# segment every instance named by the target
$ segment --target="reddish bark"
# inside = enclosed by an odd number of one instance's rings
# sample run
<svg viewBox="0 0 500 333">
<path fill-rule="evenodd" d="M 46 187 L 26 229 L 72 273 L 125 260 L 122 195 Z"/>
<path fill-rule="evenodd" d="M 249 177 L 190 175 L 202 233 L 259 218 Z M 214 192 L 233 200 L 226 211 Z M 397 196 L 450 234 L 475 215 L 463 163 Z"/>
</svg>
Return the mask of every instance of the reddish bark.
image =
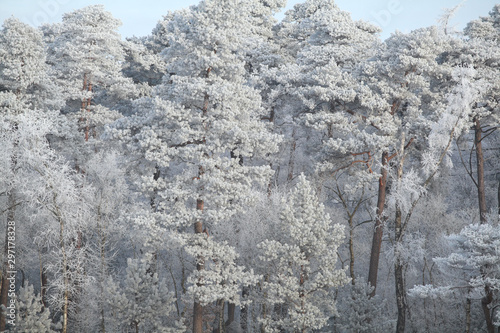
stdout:
<svg viewBox="0 0 500 333">
<path fill-rule="evenodd" d="M 384 219 L 383 214 L 386 198 L 387 181 L 388 173 L 387 169 L 388 159 L 388 152 L 384 152 L 382 155 L 382 166 L 381 175 L 379 179 L 378 199 L 377 204 L 376 218 L 371 251 L 369 269 L 368 281 L 373 288 L 373 289 L 370 295 L 372 298 L 375 294 L 377 283 L 378 270 L 381 248 L 383 232 L 383 225 Z"/>
</svg>

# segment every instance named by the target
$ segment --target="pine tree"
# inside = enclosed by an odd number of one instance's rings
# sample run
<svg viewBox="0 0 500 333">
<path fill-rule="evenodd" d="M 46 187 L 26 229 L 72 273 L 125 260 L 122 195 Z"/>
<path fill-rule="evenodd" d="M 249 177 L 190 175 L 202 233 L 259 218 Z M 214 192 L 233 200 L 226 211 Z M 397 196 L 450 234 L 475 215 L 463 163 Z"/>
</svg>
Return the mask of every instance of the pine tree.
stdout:
<svg viewBox="0 0 500 333">
<path fill-rule="evenodd" d="M 100 5 L 95 5 L 83 8 L 64 15 L 62 23 L 57 25 L 44 27 L 47 37 L 49 49 L 48 62 L 52 67 L 56 84 L 62 89 L 66 104 L 65 111 L 76 118 L 86 141 L 97 135 L 96 128 L 119 118 L 119 111 L 120 100 L 133 97 L 134 87 L 130 79 L 125 78 L 122 73 L 122 64 L 126 58 L 120 35 L 116 31 L 121 23 L 116 19 Z"/>
<path fill-rule="evenodd" d="M 450 299 L 454 293 L 461 297 L 465 296 L 469 306 L 472 299 L 480 299 L 483 308 L 483 312 L 490 311 L 489 306 L 496 307 L 499 301 L 494 296 L 500 287 L 500 257 L 498 251 L 500 243 L 500 230 L 498 225 L 484 224 L 470 224 L 462 229 L 459 234 L 454 234 L 444 237 L 450 248 L 450 254 L 446 257 L 438 257 L 434 259 L 440 269 L 448 279 L 435 285 L 419 285 L 412 288 L 409 293 L 412 297 L 427 298 L 439 298 Z M 494 319 L 494 311 L 492 311 L 490 322 L 485 323 L 497 326 L 498 315 Z M 465 330 L 470 331 L 470 320 Z M 486 329 L 490 329 L 488 325 Z"/>
<path fill-rule="evenodd" d="M 60 325 L 54 325 L 52 321 L 49 308 L 44 307 L 40 295 L 34 293 L 33 285 L 28 285 L 19 289 L 16 308 L 17 308 L 15 331 L 17 332 L 36 333 L 56 333 L 60 329 Z"/>
<path fill-rule="evenodd" d="M 115 323 L 114 330 L 126 330 L 130 326 L 135 333 L 143 332 L 177 333 L 186 331 L 179 323 L 176 324 L 169 315 L 176 309 L 173 304 L 175 300 L 172 294 L 167 288 L 164 280 L 160 280 L 157 273 L 151 271 L 151 255 L 146 255 L 144 259 L 128 259 L 127 264 L 126 275 L 122 285 L 115 283 L 110 277 L 105 290 L 110 315 L 108 319 Z"/>
<path fill-rule="evenodd" d="M 262 283 L 263 302 L 271 305 L 280 304 L 286 308 L 286 313 L 283 317 L 274 319 L 271 315 L 266 317 L 261 316 L 260 320 L 265 331 L 276 332 L 283 330 L 294 332 L 309 332 L 314 329 L 321 329 L 326 325 L 329 318 L 336 313 L 335 302 L 332 292 L 349 281 L 344 270 L 336 268 L 337 258 L 336 251 L 344 237 L 343 228 L 337 224 L 333 224 L 329 216 L 324 210 L 324 206 L 320 203 L 310 183 L 302 173 L 298 179 L 298 183 L 283 203 L 280 220 L 280 238 L 276 240 L 266 240 L 259 245 L 261 252 L 260 258 L 263 264 L 268 270 L 266 278 Z"/>
<path fill-rule="evenodd" d="M 4 21 L 3 28 L 0 32 L 0 56 L 3 60 L 0 64 L 0 120 L 2 124 L 2 133 L 3 147 L 7 156 L 2 174 L 3 189 L 8 193 L 7 208 L 7 223 L 14 224 L 18 218 L 16 214 L 19 210 L 18 206 L 22 200 L 18 194 L 24 182 L 19 178 L 20 168 L 18 163 L 21 156 L 28 147 L 23 145 L 19 140 L 28 133 L 21 133 L 19 129 L 22 117 L 29 113 L 45 112 L 48 107 L 58 106 L 57 95 L 57 89 L 51 90 L 52 86 L 48 78 L 48 69 L 45 63 L 46 55 L 41 32 L 13 18 Z M 6 307 L 7 301 L 8 283 L 6 279 L 7 262 L 2 265 L 3 272 L 0 293 L 0 303 Z M 0 316 L 0 330 L 5 330 L 5 317 L 3 312 Z M 7 235 L 8 227 L 6 231 L 4 247 L 4 261 L 7 257 Z"/>
<path fill-rule="evenodd" d="M 152 213 L 146 217 L 153 228 L 177 229 L 179 233 L 175 236 L 194 258 L 196 270 L 189 289 L 194 297 L 194 332 L 201 332 L 203 305 L 223 299 L 239 304 L 236 285 L 247 284 L 255 280 L 234 263 L 235 255 L 223 244 L 219 244 L 210 232 L 213 227 L 230 219 L 245 210 L 252 196 L 253 185 L 265 186 L 271 174 L 269 167 L 242 163 L 246 159 L 263 157 L 275 151 L 280 137 L 271 134 L 260 118 L 263 113 L 258 92 L 246 85 L 244 56 L 240 48 L 244 43 L 246 36 L 252 34 L 253 25 L 247 25 L 252 4 L 246 1 L 203 1 L 203 2 L 189 10 L 170 14 L 164 28 L 164 37 L 170 42 L 163 52 L 169 73 L 155 90 L 154 98 L 137 101 L 138 111 L 136 116 L 123 120 L 112 133 L 121 136 L 136 130 L 141 129 L 130 142 L 130 147 L 144 155 L 150 174 L 143 177 L 141 187 L 144 193 L 155 198 L 152 202 Z M 225 267 L 223 271 L 230 272 L 233 276 L 220 276 L 219 267 Z M 191 231 L 194 226 L 195 234 Z"/>
</svg>

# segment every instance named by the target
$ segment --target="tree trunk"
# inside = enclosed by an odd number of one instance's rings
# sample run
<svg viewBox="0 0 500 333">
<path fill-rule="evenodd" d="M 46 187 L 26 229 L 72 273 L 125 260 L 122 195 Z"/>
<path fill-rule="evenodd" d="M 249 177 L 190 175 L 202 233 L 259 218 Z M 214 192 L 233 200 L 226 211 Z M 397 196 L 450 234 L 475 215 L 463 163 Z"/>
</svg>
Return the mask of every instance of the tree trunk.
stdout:
<svg viewBox="0 0 500 333">
<path fill-rule="evenodd" d="M 213 329 L 213 333 L 224 333 L 225 331 L 225 324 L 224 320 L 225 308 L 225 302 L 223 299 L 219 299 L 216 303 L 217 314 L 215 318 L 214 328 Z"/>
<path fill-rule="evenodd" d="M 47 301 L 45 296 L 47 287 L 47 275 L 44 269 L 43 265 L 42 256 L 42 252 L 41 254 L 42 249 L 39 249 L 38 254 L 39 252 L 39 263 L 40 283 L 40 294 L 43 307 L 48 307 Z"/>
<path fill-rule="evenodd" d="M 471 323 L 471 299 L 468 297 L 467 296 L 465 309 L 466 311 L 466 333 L 470 333 Z"/>
<path fill-rule="evenodd" d="M 477 180 L 478 199 L 480 218 L 480 223 L 483 224 L 488 223 L 487 216 L 487 209 L 484 176 L 484 158 L 482 148 L 482 131 L 479 119 L 475 118 L 474 123 L 474 131 L 475 133 L 474 144 L 476 148 Z M 481 300 L 482 307 L 487 326 L 488 333 L 494 333 L 494 327 L 489 305 L 493 299 L 492 291 L 487 284 L 484 289 L 486 295 Z M 481 272 L 485 269 L 481 268 Z"/>
<path fill-rule="evenodd" d="M 67 333 L 68 322 L 69 302 L 70 298 L 69 289 L 70 281 L 69 283 L 68 263 L 65 246 L 64 237 L 64 222 L 62 219 L 60 214 L 58 214 L 58 218 L 60 225 L 60 243 L 62 255 L 62 270 L 64 283 L 63 300 L 64 300 L 63 305 L 63 314 L 62 329 L 62 333 Z M 56 202 L 56 196 L 55 193 L 53 199 L 55 205 Z"/>
<path fill-rule="evenodd" d="M 236 305 L 232 303 L 229 302 L 228 305 L 228 318 L 226 322 L 226 327 L 230 326 L 234 321 L 235 319 L 235 313 Z"/>
<path fill-rule="evenodd" d="M 395 281 L 396 297 L 398 312 L 397 328 L 396 333 L 404 333 L 405 329 L 406 313 L 407 309 L 404 270 L 404 263 L 401 258 L 400 251 L 402 245 L 403 237 L 402 213 L 401 208 L 398 202 L 396 202 L 395 209 L 395 247 L 394 251 L 395 259 Z M 400 182 L 402 181 L 405 153 L 405 133 L 402 134 L 401 145 L 399 155 L 400 158 L 397 171 L 397 181 Z"/>
<path fill-rule="evenodd" d="M 104 296 L 105 294 L 104 289 L 104 285 L 106 281 L 107 274 L 106 255 L 106 233 L 105 226 L 102 220 L 101 206 L 98 206 L 97 222 L 97 226 L 99 238 L 100 255 L 101 263 L 101 275 L 100 279 L 101 301 L 99 302 L 101 319 L 101 333 L 106 333 L 105 322 L 105 311 L 104 307 L 105 301 Z"/>
<path fill-rule="evenodd" d="M 86 142 L 89 140 L 90 126 L 88 117 L 84 117 L 82 116 L 86 113 L 84 112 L 90 112 L 91 99 L 90 97 L 88 98 L 82 98 L 81 109 L 82 115 L 81 122 L 85 121 L 84 136 Z M 82 91 L 85 92 L 91 92 L 92 90 L 92 84 L 89 77 L 90 75 L 86 73 L 84 75 L 83 83 L 83 87 Z"/>
<path fill-rule="evenodd" d="M 354 251 L 354 232 L 353 219 L 353 215 L 350 215 L 348 220 L 349 226 L 349 245 L 350 263 L 349 270 L 351 279 L 351 283 L 354 287 L 355 283 L 354 264 L 355 260 Z"/>
<path fill-rule="evenodd" d="M 388 152 L 383 152 L 382 157 L 382 164 L 381 175 L 379 179 L 378 199 L 377 204 L 376 218 L 371 251 L 369 268 L 368 281 L 373 288 L 370 297 L 374 296 L 376 291 L 378 270 L 381 248 L 383 232 L 383 224 L 384 220 L 383 213 L 386 199 L 387 181 L 388 173 L 387 169 L 388 159 Z"/>
<path fill-rule="evenodd" d="M 474 142 L 476 149 L 477 176 L 478 201 L 479 205 L 480 219 L 480 224 L 487 223 L 487 208 L 485 191 L 484 174 L 484 158 L 482 148 L 482 131 L 480 121 L 476 118 L 474 127 L 475 133 L 475 137 Z"/>
<path fill-rule="evenodd" d="M 492 292 L 488 286 L 487 286 L 483 289 L 485 289 L 485 296 L 481 299 L 481 303 L 486 322 L 487 326 L 487 332 L 490 333 L 494 333 L 494 325 L 489 306 L 493 300 L 493 297 Z"/>
<path fill-rule="evenodd" d="M 203 333 L 203 315 L 204 307 L 195 299 L 194 303 L 193 312 L 193 333 Z M 195 234 L 203 234 L 203 225 L 201 221 L 197 221 L 194 226 L 195 230 Z M 200 271 L 204 270 L 205 266 L 203 257 L 197 257 L 197 270 Z M 198 198 L 197 203 L 197 209 L 203 211 L 204 207 L 204 201 Z"/>
<path fill-rule="evenodd" d="M 395 237 L 396 241 L 395 262 L 395 278 L 396 296 L 398 312 L 397 327 L 396 333 L 403 333 L 405 329 L 406 309 L 407 311 L 406 296 L 404 276 L 404 264 L 401 260 L 398 248 L 401 241 L 402 235 L 402 213 L 400 207 L 396 207 L 396 212 L 395 225 L 396 230 Z"/>
<path fill-rule="evenodd" d="M 44 307 L 48 307 L 47 301 L 46 298 L 47 285 L 48 285 L 47 275 L 43 268 L 43 266 L 41 266 L 41 295 L 42 303 Z"/>
<path fill-rule="evenodd" d="M 293 178 L 294 171 L 295 153 L 296 147 L 295 132 L 295 128 L 292 133 L 292 140 L 290 150 L 290 155 L 289 159 L 288 168 L 287 181 L 290 182 Z"/>
<path fill-rule="evenodd" d="M 242 307 L 240 313 L 240 325 L 243 332 L 246 333 L 248 328 L 248 320 L 249 312 L 248 314 L 249 309 L 247 304 L 246 306 Z M 249 293 L 249 287 L 244 286 L 242 292 L 242 298 L 245 298 Z"/>
</svg>

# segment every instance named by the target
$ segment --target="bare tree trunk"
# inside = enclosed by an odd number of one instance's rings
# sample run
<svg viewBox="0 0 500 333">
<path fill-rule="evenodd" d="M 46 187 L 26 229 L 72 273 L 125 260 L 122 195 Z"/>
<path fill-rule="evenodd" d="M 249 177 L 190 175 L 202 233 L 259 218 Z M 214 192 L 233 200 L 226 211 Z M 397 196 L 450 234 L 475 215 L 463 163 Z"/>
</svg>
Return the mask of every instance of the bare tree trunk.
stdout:
<svg viewBox="0 0 500 333">
<path fill-rule="evenodd" d="M 228 302 L 228 318 L 225 324 L 227 326 L 226 327 L 230 325 L 234 322 L 235 318 L 235 313 L 236 305 L 232 303 Z M 231 151 L 230 154 L 231 158 L 236 159 L 237 159 L 240 166 L 243 166 L 244 162 L 243 156 L 239 155 L 236 155 L 234 151 Z M 236 229 L 236 233 L 240 232 Z"/>
<path fill-rule="evenodd" d="M 45 296 L 46 294 L 48 282 L 47 277 L 47 275 L 43 267 L 43 266 L 40 267 L 41 271 L 41 297 L 42 303 L 44 307 L 48 307 L 47 301 Z"/>
<path fill-rule="evenodd" d="M 203 314 L 204 308 L 200 302 L 195 299 L 194 303 L 193 312 L 193 333 L 203 333 Z M 203 257 L 197 257 L 197 270 L 200 271 L 204 270 L 205 266 Z M 201 221 L 197 221 L 195 224 L 195 234 L 203 234 L 203 226 Z M 199 199 L 197 201 L 197 209 L 203 211 L 204 207 L 204 204 L 203 200 Z"/>
<path fill-rule="evenodd" d="M 475 137 L 474 142 L 476 149 L 477 176 L 478 202 L 479 203 L 480 219 L 481 224 L 487 223 L 487 208 L 485 191 L 484 174 L 484 158 L 482 148 L 482 131 L 479 119 L 475 119 L 475 124 L 474 128 L 475 132 Z"/>
<path fill-rule="evenodd" d="M 396 332 L 399 333 L 404 333 L 405 329 L 406 312 L 407 310 L 406 295 L 404 273 L 404 263 L 402 260 L 400 252 L 401 244 L 403 240 L 403 236 L 402 213 L 401 208 L 398 202 L 396 202 L 395 210 L 395 247 L 394 251 L 395 259 L 395 281 L 396 297 L 398 312 L 398 316 Z M 397 171 L 397 181 L 400 182 L 402 181 L 404 161 L 405 157 L 405 136 L 403 132 L 401 142 L 401 146 L 399 154 L 400 158 Z"/>
<path fill-rule="evenodd" d="M 294 169 L 295 155 L 296 146 L 295 133 L 295 128 L 292 133 L 292 141 L 290 149 L 290 155 L 289 159 L 288 168 L 287 181 L 289 181 L 290 182 L 293 178 Z"/>
<path fill-rule="evenodd" d="M 302 265 L 301 267 L 301 271 L 299 283 L 300 287 L 299 297 L 301 306 L 301 312 L 306 310 L 305 309 L 305 296 L 304 283 L 307 281 L 308 277 L 307 273 L 304 269 Z M 301 333 L 306 333 L 309 329 L 309 328 L 303 325 L 301 329 Z"/>
<path fill-rule="evenodd" d="M 86 143 L 89 139 L 90 135 L 90 127 L 89 118 L 87 117 L 83 117 L 84 113 L 90 113 L 91 97 L 87 98 L 83 98 L 81 104 L 81 108 L 82 116 L 80 119 L 81 122 L 85 121 L 84 136 Z M 91 92 L 92 90 L 92 84 L 90 78 L 90 74 L 86 73 L 84 75 L 83 83 L 83 87 L 82 91 L 85 92 Z M 94 134 L 95 137 L 95 131 L 93 134 Z"/>
<path fill-rule="evenodd" d="M 57 207 L 57 194 L 54 193 L 53 198 L 53 202 L 56 209 L 55 213 L 59 223 L 60 227 L 60 244 L 62 256 L 62 271 L 64 283 L 63 300 L 63 312 L 62 329 L 62 333 L 67 333 L 68 323 L 68 317 L 70 296 L 69 289 L 70 284 L 69 280 L 68 267 L 68 262 L 66 252 L 64 237 L 64 221 L 62 218 L 62 216 Z"/>
<path fill-rule="evenodd" d="M 267 304 L 264 302 L 263 301 L 261 313 L 262 314 L 262 318 L 265 319 L 267 318 L 268 314 Z M 260 324 L 260 332 L 262 333 L 266 333 L 266 329 L 264 325 Z M 269 281 L 269 274 L 266 274 L 264 277 L 264 281 L 265 283 Z M 265 293 L 264 291 L 264 299 L 268 296 L 266 291 Z"/>
<path fill-rule="evenodd" d="M 490 305 L 493 300 L 492 290 L 488 287 L 490 286 L 485 286 L 485 296 L 481 299 L 481 303 L 487 326 L 487 332 L 490 333 L 494 333 L 495 330 L 494 327 L 493 321 L 489 307 L 489 303 Z"/>
<path fill-rule="evenodd" d="M 466 308 L 465 306 L 466 314 L 466 333 L 470 333 L 471 323 L 471 300 L 468 296 L 466 299 Z"/>
<path fill-rule="evenodd" d="M 225 302 L 223 299 L 219 299 L 216 303 L 217 314 L 215 318 L 214 328 L 213 329 L 213 333 L 224 333 L 225 331 L 225 324 L 224 320 L 225 308 Z"/>
<path fill-rule="evenodd" d="M 230 303 L 229 301 L 228 306 L 228 318 L 226 322 L 226 327 L 229 326 L 233 323 L 235 319 L 235 314 L 236 306 L 234 303 Z"/>
<path fill-rule="evenodd" d="M 246 333 L 248 328 L 248 320 L 249 312 L 248 314 L 249 309 L 247 304 L 246 306 L 242 307 L 240 313 L 240 325 L 243 332 Z M 242 298 L 245 298 L 249 293 L 249 287 L 244 286 L 242 292 Z"/>
<path fill-rule="evenodd" d="M 354 287 L 355 283 L 354 264 L 355 260 L 354 249 L 354 232 L 353 219 L 353 215 L 350 215 L 348 220 L 349 226 L 349 251 L 350 257 L 349 270 L 351 279 L 351 283 Z"/>
<path fill-rule="evenodd" d="M 104 295 L 105 295 L 104 290 L 104 284 L 106 280 L 107 273 L 106 254 L 106 229 L 105 231 L 106 226 L 103 225 L 101 210 L 101 206 L 98 207 L 97 222 L 97 226 L 99 238 L 100 255 L 101 263 L 101 279 L 100 283 L 101 295 L 101 301 L 99 302 L 101 319 L 101 333 L 106 333 L 105 322 L 105 317 L 104 302 L 105 304 Z"/>
<path fill-rule="evenodd" d="M 386 199 L 387 181 L 388 173 L 387 169 L 388 159 L 388 152 L 383 152 L 382 157 L 382 164 L 381 175 L 379 179 L 379 184 L 376 217 L 374 232 L 372 242 L 368 279 L 369 284 L 374 288 L 369 296 L 373 297 L 376 291 L 378 270 L 381 248 L 383 232 L 383 224 L 384 220 L 383 213 Z"/>
<path fill-rule="evenodd" d="M 487 216 L 487 209 L 484 176 L 484 157 L 482 147 L 482 128 L 479 119 L 474 119 L 474 127 L 475 135 L 474 142 L 476 149 L 477 178 L 478 201 L 480 216 L 480 223 L 484 224 L 488 223 Z M 487 326 L 488 333 L 494 333 L 494 327 L 489 305 L 492 301 L 493 297 L 491 289 L 486 285 L 484 289 L 486 295 L 481 299 L 481 303 Z M 481 268 L 481 274 L 483 274 L 484 268 Z"/>
<path fill-rule="evenodd" d="M 398 248 L 396 248 L 395 255 L 395 278 L 396 296 L 398 312 L 397 327 L 396 333 L 403 333 L 405 329 L 406 310 L 407 310 L 406 296 L 404 276 L 404 264 L 401 260 Z M 394 246 L 398 247 L 402 237 L 402 213 L 400 207 L 396 206 L 396 212 L 395 225 L 396 231 L 395 235 L 396 241 L 396 245 Z"/>
</svg>

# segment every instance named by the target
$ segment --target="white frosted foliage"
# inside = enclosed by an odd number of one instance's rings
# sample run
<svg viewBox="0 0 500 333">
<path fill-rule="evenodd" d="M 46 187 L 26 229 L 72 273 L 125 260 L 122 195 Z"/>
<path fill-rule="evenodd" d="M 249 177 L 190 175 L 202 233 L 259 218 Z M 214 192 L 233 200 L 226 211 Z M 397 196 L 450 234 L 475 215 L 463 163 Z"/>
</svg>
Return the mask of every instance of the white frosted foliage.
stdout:
<svg viewBox="0 0 500 333">
<path fill-rule="evenodd" d="M 206 0 L 188 10 L 169 13 L 157 28 L 162 30 L 162 40 L 168 41 L 162 53 L 169 72 L 153 91 L 153 97 L 137 100 L 137 115 L 122 120 L 108 132 L 111 136 L 124 139 L 133 155 L 140 156 L 145 166 L 145 174 L 136 182 L 142 194 L 154 198 L 154 222 L 148 220 L 152 237 L 158 234 L 158 229 L 179 231 L 179 240 L 189 255 L 206 263 L 204 269 L 191 273 L 188 294 L 195 296 L 195 301 L 206 304 L 219 298 L 239 303 L 238 296 L 241 286 L 253 284 L 256 277 L 234 263 L 237 257 L 232 247 L 219 241 L 211 231 L 217 226 L 244 212 L 253 199 L 256 188 L 267 186 L 272 172 L 269 166 L 261 161 L 277 151 L 281 136 L 272 134 L 270 126 L 261 121 L 261 116 L 265 114 L 258 91 L 246 84 L 244 54 L 248 36 L 254 35 L 252 21 L 253 9 L 258 9 L 257 2 Z M 192 226 L 199 222 L 209 236 L 192 235 Z M 152 178 L 153 170 L 160 170 L 158 179 Z"/>
<path fill-rule="evenodd" d="M 331 290 L 349 282 L 344 270 L 336 268 L 337 258 L 336 251 L 344 237 L 343 227 L 337 224 L 333 224 L 306 177 L 302 174 L 299 178 L 298 183 L 294 189 L 284 201 L 280 221 L 281 240 L 267 240 L 258 245 L 262 252 L 260 258 L 268 270 L 267 276 L 263 283 L 264 301 L 273 304 L 284 304 L 287 308 L 287 315 L 283 318 L 276 319 L 270 318 L 259 318 L 269 332 L 277 332 L 279 327 L 287 330 L 304 332 L 314 329 L 319 329 L 325 326 L 329 317 L 336 313 L 335 302 Z"/>
<path fill-rule="evenodd" d="M 184 241 L 186 252 L 196 258 L 212 258 L 204 264 L 207 269 L 196 271 L 189 277 L 187 282 L 191 284 L 188 292 L 205 305 L 220 299 L 226 300 L 237 305 L 241 304 L 239 293 L 240 287 L 255 285 L 258 281 L 258 276 L 254 275 L 252 271 L 247 272 L 243 266 L 239 266 L 235 264 L 238 256 L 234 249 L 224 242 L 215 242 L 204 234 L 199 235 L 186 235 Z"/>
<path fill-rule="evenodd" d="M 43 307 L 42 300 L 39 294 L 35 294 L 33 285 L 27 285 L 27 286 L 20 288 L 18 293 L 16 306 L 17 306 L 15 332 L 36 333 L 53 333 L 58 332 L 58 325 L 53 324 L 52 322 L 49 308 Z"/>
<path fill-rule="evenodd" d="M 473 67 L 464 66 L 462 67 L 456 67 L 453 71 L 452 76 L 457 85 L 447 97 L 448 104 L 444 112 L 440 116 L 439 120 L 431 125 L 431 131 L 428 138 L 428 150 L 424 153 L 422 158 L 423 170 L 427 176 L 437 169 L 441 155 L 447 151 L 447 155 L 452 151 L 448 149 L 452 139 L 457 138 L 466 130 L 469 128 L 473 113 L 472 105 L 478 100 L 481 95 L 481 91 L 484 87 L 484 82 L 478 81 L 474 81 L 476 78 L 476 71 Z"/>
<path fill-rule="evenodd" d="M 500 229 L 498 225 L 484 224 L 470 224 L 462 229 L 459 234 L 453 234 L 446 237 L 452 251 L 447 257 L 439 257 L 434 259 L 441 271 L 445 273 L 449 276 L 449 280 L 441 285 L 437 285 L 415 286 L 410 292 L 411 296 L 423 298 L 430 298 L 445 297 L 450 294 L 456 292 L 460 292 L 465 290 L 469 293 L 469 297 L 480 298 L 486 288 L 495 291 L 500 290 Z"/>
<path fill-rule="evenodd" d="M 26 24 L 25 24 L 14 18 L 8 18 L 3 24 L 3 28 L 0 32 L 0 57 L 2 60 L 0 63 L 0 86 L 18 93 L 25 93 L 30 86 L 41 83 L 43 76 L 43 70 L 45 67 L 45 50 L 42 41 L 42 33 Z"/>
<path fill-rule="evenodd" d="M 153 263 L 152 256 L 148 255 L 145 259 L 134 259 L 128 258 L 127 263 L 126 276 L 121 286 L 117 284 L 110 278 L 106 287 L 107 301 L 110 313 L 109 318 L 115 322 L 117 329 L 129 327 L 137 328 L 138 332 L 180 333 L 186 331 L 179 323 L 175 323 L 169 316 L 175 309 L 174 303 L 175 299 L 173 295 L 167 288 L 165 281 L 159 279 L 157 274 L 152 267 Z"/>
</svg>

